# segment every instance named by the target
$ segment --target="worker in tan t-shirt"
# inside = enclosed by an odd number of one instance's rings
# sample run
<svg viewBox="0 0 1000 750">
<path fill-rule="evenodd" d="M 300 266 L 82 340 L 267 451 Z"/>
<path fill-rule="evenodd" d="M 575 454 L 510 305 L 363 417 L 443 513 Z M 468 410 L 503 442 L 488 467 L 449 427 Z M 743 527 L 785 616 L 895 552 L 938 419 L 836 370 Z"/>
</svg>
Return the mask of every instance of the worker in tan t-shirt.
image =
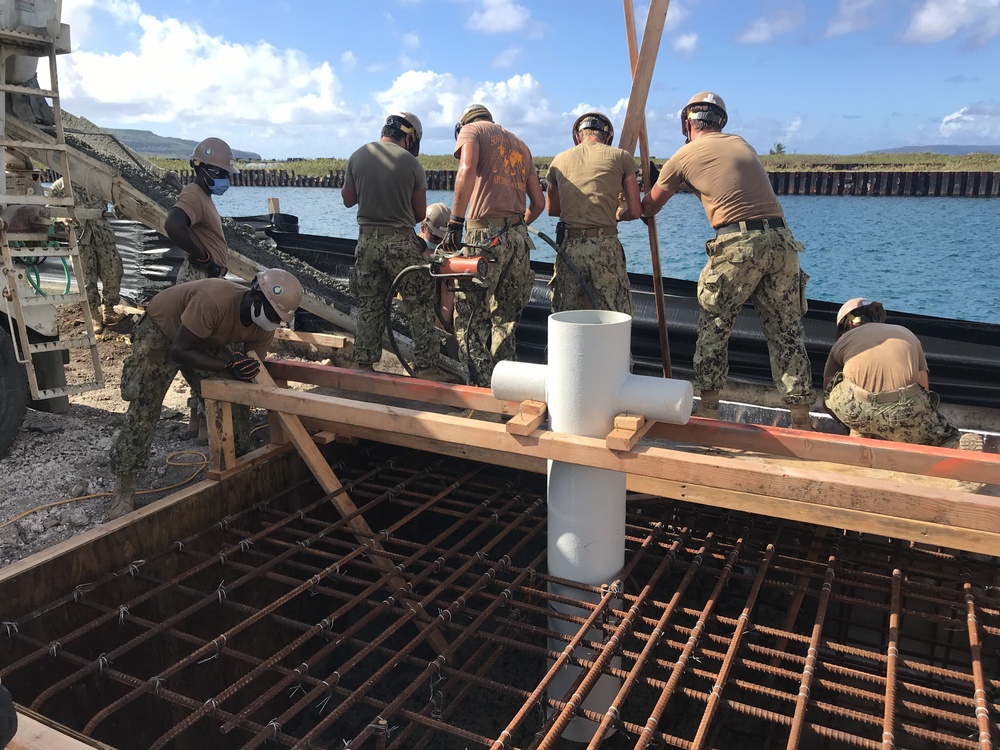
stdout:
<svg viewBox="0 0 1000 750">
<path fill-rule="evenodd" d="M 190 163 L 195 172 L 195 180 L 183 188 L 165 220 L 164 228 L 167 235 L 186 255 L 177 277 L 177 283 L 206 278 L 224 277 L 227 273 L 229 252 L 220 215 L 212 200 L 212 196 L 225 194 L 230 185 L 230 177 L 239 172 L 235 165 L 232 150 L 226 142 L 218 138 L 210 137 L 200 142 L 193 151 Z"/>
<path fill-rule="evenodd" d="M 200 393 L 201 380 L 211 373 L 225 373 L 239 380 L 252 381 L 259 371 L 260 363 L 246 353 L 248 348 L 264 359 L 279 324 L 292 319 L 302 297 L 302 287 L 293 275 L 281 269 L 267 269 L 257 273 L 251 288 L 223 279 L 203 279 L 177 285 L 155 295 L 135 328 L 131 353 L 123 364 L 121 390 L 123 399 L 130 402 L 123 425 L 111 451 L 110 464 L 117 478 L 109 516 L 115 518 L 134 509 L 135 473 L 147 464 L 150 446 L 166 392 L 182 365 L 198 375 L 192 385 Z M 244 407 L 233 406 L 233 422 L 237 455 L 249 451 L 249 411 Z"/>
<path fill-rule="evenodd" d="M 550 284 L 552 295 L 552 312 L 583 309 L 613 310 L 631 315 L 633 310 L 624 251 L 618 238 L 617 221 L 637 219 L 642 211 L 634 157 L 622 149 L 613 147 L 614 129 L 609 119 L 601 113 L 591 112 L 578 117 L 571 132 L 575 146 L 555 156 L 548 169 L 546 198 L 548 215 L 562 218 L 557 227 L 557 243 L 559 247 Z"/>
<path fill-rule="evenodd" d="M 515 359 L 516 350 L 515 328 L 529 299 L 534 279 L 529 256 L 532 245 L 526 227 L 539 216 L 544 207 L 544 197 L 530 150 L 516 135 L 494 122 L 491 112 L 482 104 L 471 104 L 463 111 L 455 128 L 456 142 L 454 156 L 461 161 L 456 176 L 452 213 L 442 245 L 446 251 L 457 252 L 464 248 L 471 255 L 481 254 L 481 247 L 496 242 L 487 253 L 492 259 L 482 287 L 475 290 L 456 292 L 454 325 L 461 360 L 468 366 L 470 384 L 488 388 L 496 362 Z"/>
<path fill-rule="evenodd" d="M 701 392 L 700 416 L 718 418 L 720 393 L 728 376 L 728 343 L 739 312 L 748 298 L 754 302 L 767 341 L 773 382 L 791 413 L 792 427 L 812 430 L 809 409 L 815 398 L 801 319 L 806 312 L 805 275 L 800 269 L 798 255 L 804 248 L 785 225 L 783 212 L 764 168 L 752 147 L 739 136 L 721 133 L 728 119 L 723 100 L 713 92 L 702 92 L 691 98 L 680 114 L 682 132 L 688 140 L 661 169 L 658 179 L 643 199 L 643 215 L 652 217 L 685 182 L 700 199 L 716 236 L 705 244 L 708 261 L 700 274 L 697 293 L 700 310 L 693 366 L 695 387 Z"/>
<path fill-rule="evenodd" d="M 929 389 L 928 365 L 921 344 L 915 335 L 905 327 L 886 323 L 886 313 L 881 303 L 858 297 L 845 302 L 837 313 L 837 338 L 829 354 L 824 370 L 825 406 L 831 414 L 858 436 L 875 437 L 916 444 L 958 446 L 960 433 L 939 410 L 939 396 Z"/>
</svg>

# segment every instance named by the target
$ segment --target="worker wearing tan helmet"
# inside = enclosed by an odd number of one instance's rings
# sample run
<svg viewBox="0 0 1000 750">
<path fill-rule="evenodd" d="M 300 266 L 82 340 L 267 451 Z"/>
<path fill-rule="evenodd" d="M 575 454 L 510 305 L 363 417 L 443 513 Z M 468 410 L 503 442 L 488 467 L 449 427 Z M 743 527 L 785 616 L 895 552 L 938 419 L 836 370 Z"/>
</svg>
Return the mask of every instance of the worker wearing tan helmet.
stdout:
<svg viewBox="0 0 1000 750">
<path fill-rule="evenodd" d="M 420 226 L 419 236 L 424 240 L 430 253 L 441 244 L 447 232 L 447 226 L 451 213 L 450 207 L 443 203 L 434 203 L 427 207 L 426 215 Z M 436 286 L 435 295 L 435 309 L 440 327 L 449 333 L 453 332 L 454 298 L 454 292 L 448 288 L 446 280 L 441 279 Z"/>
<path fill-rule="evenodd" d="M 806 311 L 806 274 L 801 271 L 798 256 L 805 246 L 796 241 L 785 223 L 783 210 L 770 184 L 769 178 L 754 149 L 741 137 L 721 132 L 729 120 L 725 104 L 717 94 L 705 91 L 693 96 L 680 113 L 681 129 L 687 141 L 663 166 L 655 183 L 642 200 L 644 216 L 653 217 L 685 182 L 701 200 L 709 222 L 717 234 L 705 244 L 708 260 L 699 277 L 697 294 L 700 310 L 693 363 L 695 387 L 701 391 L 700 416 L 718 418 L 720 393 L 728 376 L 728 343 L 740 310 L 748 299 L 754 302 L 767 342 L 773 382 L 791 413 L 792 427 L 812 430 L 809 409 L 815 398 L 801 320 Z"/>
<path fill-rule="evenodd" d="M 230 186 L 231 176 L 239 173 L 235 165 L 232 149 L 220 138 L 210 137 L 201 141 L 194 149 L 189 162 L 195 173 L 195 180 L 183 188 L 165 220 L 164 228 L 168 238 L 185 253 L 185 258 L 177 277 L 177 283 L 206 278 L 224 277 L 227 273 L 229 252 L 220 215 L 211 196 L 224 194 Z"/>
<path fill-rule="evenodd" d="M 633 310 L 624 251 L 618 237 L 617 221 L 637 219 L 642 211 L 634 157 L 622 149 L 613 147 L 614 129 L 609 119 L 601 113 L 590 112 L 578 117 L 572 128 L 574 147 L 560 153 L 552 160 L 547 173 L 546 201 L 548 215 L 563 218 L 557 229 L 557 242 L 562 249 L 556 258 L 551 282 L 552 312 L 583 309 L 599 309 L 617 311 L 631 315 Z"/>
<path fill-rule="evenodd" d="M 347 208 L 358 207 L 359 236 L 355 263 L 350 276 L 351 291 L 359 300 L 353 356 L 354 369 L 371 372 L 382 356 L 382 339 L 386 323 L 386 298 L 395 279 L 404 269 L 426 263 L 425 244 L 414 231 L 414 226 L 425 217 L 427 184 L 425 172 L 418 159 L 422 130 L 421 122 L 412 112 L 401 112 L 387 116 L 380 140 L 362 146 L 349 157 L 341 196 Z M 408 272 L 396 285 L 414 337 L 415 376 L 425 379 L 444 380 L 448 376 L 438 368 L 440 358 L 440 340 L 434 326 L 433 281 L 428 273 Z"/>
<path fill-rule="evenodd" d="M 928 365 L 921 343 L 913 333 L 903 326 L 886 323 L 886 313 L 881 303 L 857 296 L 844 303 L 836 314 L 837 336 L 826 361 L 823 379 L 826 408 L 834 417 L 851 430 L 851 434 L 917 444 L 959 447 L 959 430 L 940 412 L 938 395 L 929 389 Z M 963 447 L 975 449 L 975 435 L 970 433 L 971 442 L 963 436 Z"/>
<path fill-rule="evenodd" d="M 224 279 L 201 279 L 175 286 L 155 294 L 135 329 L 131 353 L 122 366 L 121 396 L 129 403 L 123 426 L 111 450 L 110 465 L 117 479 L 108 517 L 115 518 L 133 510 L 136 472 L 147 464 L 150 447 L 165 395 L 178 371 L 183 367 L 197 374 L 191 386 L 200 392 L 201 380 L 211 374 L 226 374 L 239 380 L 253 381 L 261 365 L 246 352 L 253 351 L 260 359 L 264 358 L 280 323 L 291 321 L 302 299 L 302 287 L 294 275 L 282 269 L 264 269 L 257 274 L 250 288 Z M 249 450 L 249 411 L 245 407 L 233 406 L 233 420 L 236 452 L 241 455 Z"/>
<path fill-rule="evenodd" d="M 488 388 L 496 362 L 514 358 L 516 350 L 515 328 L 529 299 L 534 278 L 529 256 L 532 245 L 526 227 L 539 216 L 544 207 L 544 197 L 530 150 L 519 137 L 494 122 L 491 112 L 482 104 L 472 104 L 463 111 L 455 127 L 456 141 L 454 155 L 461 162 L 456 175 L 452 213 L 442 246 L 448 251 L 460 251 L 464 244 L 485 245 L 499 233 L 503 233 L 481 289 L 456 292 L 454 325 L 461 359 L 468 368 L 471 384 Z"/>
</svg>

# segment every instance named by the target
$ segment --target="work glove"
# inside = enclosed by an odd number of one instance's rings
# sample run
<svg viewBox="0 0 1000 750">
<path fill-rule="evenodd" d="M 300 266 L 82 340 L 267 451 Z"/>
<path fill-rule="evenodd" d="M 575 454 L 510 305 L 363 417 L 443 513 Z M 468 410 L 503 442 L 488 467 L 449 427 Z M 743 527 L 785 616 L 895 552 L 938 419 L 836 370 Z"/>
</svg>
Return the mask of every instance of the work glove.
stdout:
<svg viewBox="0 0 1000 750">
<path fill-rule="evenodd" d="M 246 382 L 250 382 L 255 379 L 260 370 L 260 361 L 242 352 L 233 353 L 226 365 L 226 371 L 230 373 L 235 379 Z"/>
<path fill-rule="evenodd" d="M 464 217 L 452 217 L 448 222 L 445 235 L 441 243 L 441 246 L 445 252 L 457 252 L 462 248 L 463 244 L 464 223 L 465 221 Z"/>
<path fill-rule="evenodd" d="M 189 262 L 192 267 L 206 273 L 209 278 L 216 278 L 223 275 L 223 269 L 212 260 L 210 255 L 205 254 L 204 258 L 196 259 L 189 255 Z"/>
</svg>

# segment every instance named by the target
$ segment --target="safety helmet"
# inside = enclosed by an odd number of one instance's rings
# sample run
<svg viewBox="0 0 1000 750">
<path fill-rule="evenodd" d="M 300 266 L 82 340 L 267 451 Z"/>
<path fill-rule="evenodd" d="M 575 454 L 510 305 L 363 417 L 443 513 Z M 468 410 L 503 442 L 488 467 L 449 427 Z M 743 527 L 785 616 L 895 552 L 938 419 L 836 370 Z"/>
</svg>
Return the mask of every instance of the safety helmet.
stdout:
<svg viewBox="0 0 1000 750">
<path fill-rule="evenodd" d="M 231 174 L 238 174 L 239 170 L 235 167 L 233 152 L 229 145 L 221 139 L 213 137 L 209 137 L 197 144 L 191 156 L 192 166 L 198 166 L 201 162 L 225 170 Z"/>
<path fill-rule="evenodd" d="M 444 237 L 447 230 L 447 225 L 451 214 L 451 210 L 445 203 L 434 203 L 427 207 L 426 216 L 424 221 L 428 229 L 433 236 L 440 239 Z"/>
<path fill-rule="evenodd" d="M 844 320 L 853 313 L 857 313 L 871 322 L 884 322 L 886 318 L 886 314 L 884 308 L 881 303 L 868 299 L 860 297 L 856 297 L 849 300 L 842 305 L 837 314 L 836 319 L 837 326 L 840 327 Z"/>
<path fill-rule="evenodd" d="M 493 123 L 493 116 L 484 104 L 476 103 L 468 106 L 463 110 L 455 127 L 455 137 L 457 138 L 460 131 L 463 126 L 475 120 L 485 119 Z"/>
<path fill-rule="evenodd" d="M 574 144 L 579 144 L 581 139 L 581 135 L 580 131 L 587 130 L 591 130 L 598 131 L 604 134 L 604 144 L 609 145 L 613 142 L 614 134 L 614 129 L 610 119 L 603 114 L 598 112 L 589 112 L 580 116 L 575 122 L 573 126 L 572 133 Z"/>
<path fill-rule="evenodd" d="M 680 112 L 682 134 L 689 139 L 688 120 L 702 120 L 718 124 L 720 128 L 724 128 L 728 121 L 728 116 L 723 98 L 708 90 L 694 95 Z M 690 112 L 691 108 L 696 105 L 709 105 L 708 111 Z"/>
<path fill-rule="evenodd" d="M 263 269 L 256 274 L 255 283 L 271 306 L 283 321 L 290 322 L 301 302 L 303 291 L 300 283 L 294 275 L 284 269 Z"/>
<path fill-rule="evenodd" d="M 422 125 L 418 117 L 412 113 L 403 111 L 389 115 L 386 119 L 386 126 L 393 128 L 402 132 L 408 136 L 413 136 L 407 149 L 413 156 L 419 156 L 420 143 L 422 136 Z"/>
</svg>

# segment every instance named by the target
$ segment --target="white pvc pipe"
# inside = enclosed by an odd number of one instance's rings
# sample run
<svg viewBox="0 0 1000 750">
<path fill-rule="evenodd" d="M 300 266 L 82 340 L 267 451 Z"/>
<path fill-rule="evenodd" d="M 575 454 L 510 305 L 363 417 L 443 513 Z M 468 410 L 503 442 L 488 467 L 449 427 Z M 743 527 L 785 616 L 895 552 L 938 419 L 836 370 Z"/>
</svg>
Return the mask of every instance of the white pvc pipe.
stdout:
<svg viewBox="0 0 1000 750">
<path fill-rule="evenodd" d="M 631 317 L 619 312 L 586 310 L 552 314 L 548 322 L 548 366 L 501 361 L 494 370 L 491 387 L 496 398 L 506 400 L 545 400 L 552 431 L 602 439 L 613 430 L 615 415 L 627 411 L 660 421 L 686 424 L 691 412 L 693 389 L 689 382 L 634 376 L 629 373 Z M 553 576 L 598 587 L 616 580 L 624 564 L 626 474 L 556 461 L 548 461 L 548 571 Z M 603 675 L 589 693 L 583 706 L 603 713 L 613 701 L 620 687 L 620 679 Z M 572 719 L 562 737 L 575 742 L 589 742 L 597 727 L 585 718 Z M 572 668 L 560 671 L 547 691 L 552 699 L 562 700 L 581 670 Z M 590 604 L 598 602 L 599 594 L 584 593 L 572 586 L 550 584 L 550 593 Z M 557 617 L 550 617 L 550 628 L 569 637 L 577 632 L 578 626 Z M 587 608 L 553 603 L 553 610 L 584 619 L 589 613 Z M 550 639 L 549 649 L 562 652 L 565 640 Z M 586 649 L 577 655 L 592 660 L 596 654 Z M 602 641 L 602 632 L 595 630 L 587 638 Z"/>
</svg>

